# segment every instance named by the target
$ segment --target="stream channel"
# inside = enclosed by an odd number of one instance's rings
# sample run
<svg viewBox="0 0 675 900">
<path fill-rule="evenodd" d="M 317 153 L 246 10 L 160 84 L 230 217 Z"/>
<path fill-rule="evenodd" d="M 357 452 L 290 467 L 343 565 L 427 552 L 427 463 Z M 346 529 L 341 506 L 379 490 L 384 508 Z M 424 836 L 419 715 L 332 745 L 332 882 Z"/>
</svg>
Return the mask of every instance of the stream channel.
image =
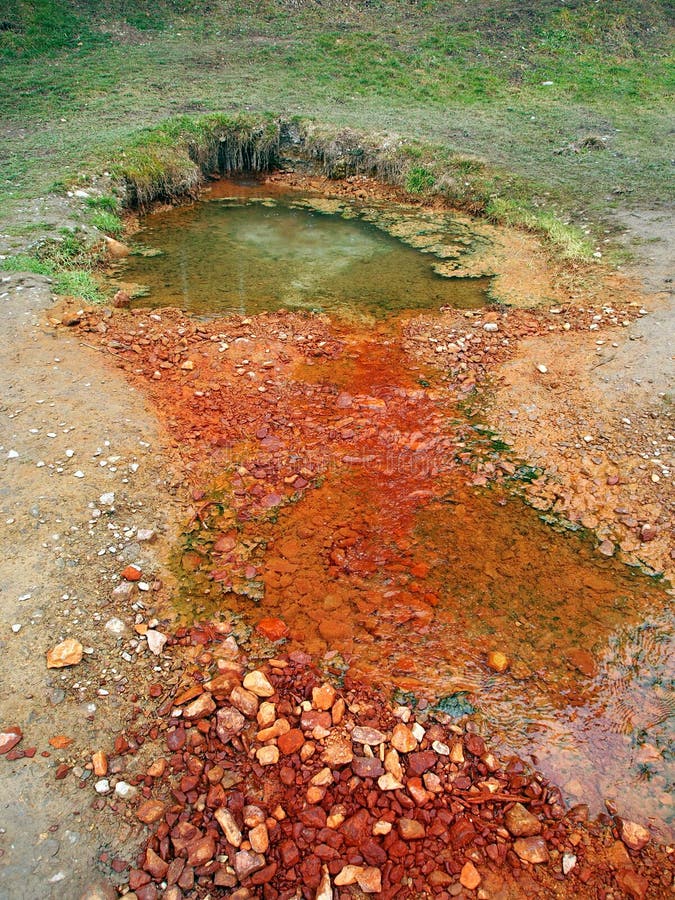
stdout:
<svg viewBox="0 0 675 900">
<path fill-rule="evenodd" d="M 205 513 L 187 528 L 175 561 L 181 587 L 178 608 L 202 620 L 225 610 L 243 626 L 275 629 L 338 673 L 346 669 L 407 702 L 437 704 L 456 719 L 470 715 L 503 752 L 521 755 L 559 784 L 570 803 L 588 803 L 592 814 L 604 810 L 605 799 L 617 802 L 623 815 L 653 824 L 665 839 L 672 835 L 669 789 L 673 770 L 669 738 L 673 712 L 672 657 L 666 613 L 668 598 L 658 581 L 595 551 L 592 536 L 546 521 L 517 495 L 517 481 L 480 488 L 467 483 L 467 459 L 472 453 L 504 451 L 470 420 L 443 373 L 419 364 L 403 347 L 402 329 L 416 314 L 437 314 L 442 307 L 482 308 L 487 302 L 488 280 L 444 277 L 437 268 L 471 249 L 477 238 L 453 216 L 286 192 L 262 183 L 222 181 L 199 203 L 145 215 L 132 241 L 136 252 L 120 264 L 118 279 L 137 288 L 136 306 L 174 307 L 229 334 L 228 317 L 244 315 L 251 329 L 271 323 L 277 329 L 264 350 L 249 337 L 220 343 L 221 359 L 234 366 L 217 390 L 217 357 L 204 404 L 205 422 L 194 424 L 194 441 L 203 443 Z M 292 322 L 284 333 L 283 316 L 300 314 L 333 337 L 332 350 L 304 357 L 290 351 Z M 244 396 L 238 385 L 261 366 L 270 373 L 270 387 Z M 220 402 L 222 430 L 213 453 L 206 413 Z M 509 657 L 509 670 L 498 673 L 485 663 L 494 649 Z M 165 416 L 178 415 L 167 395 Z"/>
</svg>

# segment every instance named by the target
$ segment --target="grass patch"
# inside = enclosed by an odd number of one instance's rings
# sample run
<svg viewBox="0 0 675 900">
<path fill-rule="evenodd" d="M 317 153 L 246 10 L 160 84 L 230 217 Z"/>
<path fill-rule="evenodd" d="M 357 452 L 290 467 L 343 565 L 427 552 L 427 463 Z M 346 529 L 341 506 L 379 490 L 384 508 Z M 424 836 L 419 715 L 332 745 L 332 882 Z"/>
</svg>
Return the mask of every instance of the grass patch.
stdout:
<svg viewBox="0 0 675 900">
<path fill-rule="evenodd" d="M 54 292 L 61 295 L 72 296 L 94 304 L 105 301 L 105 296 L 93 273 L 99 258 L 97 252 L 85 244 L 81 236 L 68 232 L 61 235 L 61 240 L 44 240 L 35 248 L 33 253 L 11 255 L 0 261 L 0 270 L 15 272 L 28 272 L 45 276 L 51 278 Z"/>
<path fill-rule="evenodd" d="M 122 220 L 114 213 L 104 210 L 97 210 L 90 218 L 91 223 L 103 233 L 115 237 L 117 237 L 122 234 L 124 228 Z"/>
<path fill-rule="evenodd" d="M 425 168 L 419 166 L 415 166 L 410 169 L 407 176 L 405 184 L 406 190 L 412 194 L 420 194 L 428 192 L 434 187 L 436 180 L 433 174 Z"/>
<path fill-rule="evenodd" d="M 273 152 L 263 137 L 222 147 L 216 139 L 222 123 L 258 117 L 271 108 L 290 122 L 296 116 L 326 123 L 334 136 L 349 127 L 366 134 L 415 135 L 418 140 L 407 147 L 408 160 L 395 153 L 396 139 L 389 141 L 390 176 L 419 167 L 435 176 L 435 188 L 464 208 L 539 230 L 572 255 L 580 251 L 583 239 L 560 226 L 567 220 L 584 228 L 607 217 L 615 206 L 664 204 L 673 194 L 668 145 L 672 118 L 672 12 L 668 0 L 574 0 L 563 5 L 557 0 L 448 0 L 298 3 L 293 0 L 256 0 L 255 4 L 196 1 L 63 0 L 6 0 L 0 32 L 0 112 L 6 151 L 0 161 L 0 198 L 4 219 L 18 212 L 21 201 L 46 193 L 53 183 L 70 184 L 84 172 L 115 159 L 115 172 L 139 189 L 133 203 L 193 190 L 206 165 L 189 148 L 235 160 L 234 153 Z M 424 147 L 441 148 L 442 167 L 430 164 Z M 583 141 L 595 134 L 606 150 L 587 152 Z"/>
</svg>

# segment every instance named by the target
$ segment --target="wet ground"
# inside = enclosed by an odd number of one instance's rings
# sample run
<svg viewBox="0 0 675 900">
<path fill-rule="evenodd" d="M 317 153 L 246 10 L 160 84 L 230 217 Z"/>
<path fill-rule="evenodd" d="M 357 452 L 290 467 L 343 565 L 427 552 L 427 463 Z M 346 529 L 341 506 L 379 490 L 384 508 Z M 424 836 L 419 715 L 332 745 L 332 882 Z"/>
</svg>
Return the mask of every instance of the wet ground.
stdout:
<svg viewBox="0 0 675 900">
<path fill-rule="evenodd" d="M 600 554 L 591 534 L 552 527 L 519 497 L 519 488 L 538 474 L 475 426 L 460 402 L 476 382 L 420 359 L 404 345 L 414 322 L 412 310 L 481 305 L 485 285 L 435 275 L 428 226 L 412 227 L 410 213 L 401 214 L 406 228 L 387 210 L 317 203 L 316 198 L 227 184 L 218 186 L 210 202 L 149 216 L 134 239 L 145 255 L 129 257 L 118 277 L 150 288 L 145 304 L 182 306 L 192 313 L 241 315 L 202 323 L 159 312 L 109 322 L 106 342 L 129 370 L 149 388 L 178 443 L 199 465 L 195 480 L 196 514 L 175 557 L 183 588 L 177 607 L 185 617 L 226 614 L 264 632 L 284 628 L 292 644 L 320 657 L 329 652 L 334 670 L 356 672 L 417 702 L 439 704 L 459 719 L 470 714 L 501 747 L 528 756 L 574 800 L 588 801 L 594 813 L 616 798 L 629 816 L 649 818 L 665 837 L 671 833 L 669 728 L 674 710 L 667 596 L 657 581 Z M 492 313 L 476 313 L 468 340 L 489 343 L 495 360 L 511 340 Z M 506 654 L 508 668 L 498 673 L 486 663 L 491 650 Z M 394 237 L 397 231 L 407 239 L 424 232 L 424 255 Z M 498 482 L 471 474 L 485 461 L 503 476 Z M 317 312 L 294 317 L 261 313 L 283 308 Z M 457 239 L 458 229 L 433 235 L 436 244 Z M 444 342 L 465 349 L 465 336 Z"/>
</svg>

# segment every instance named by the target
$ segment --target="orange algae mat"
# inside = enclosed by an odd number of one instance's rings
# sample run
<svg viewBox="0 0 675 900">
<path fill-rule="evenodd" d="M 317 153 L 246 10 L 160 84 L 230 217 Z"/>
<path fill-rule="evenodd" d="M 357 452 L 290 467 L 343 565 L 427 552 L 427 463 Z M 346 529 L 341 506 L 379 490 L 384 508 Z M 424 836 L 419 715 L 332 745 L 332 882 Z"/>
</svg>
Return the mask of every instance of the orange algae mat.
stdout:
<svg viewBox="0 0 675 900">
<path fill-rule="evenodd" d="M 655 584 L 611 560 L 599 560 L 587 538 L 557 533 L 513 493 L 511 475 L 520 472 L 462 412 L 459 403 L 487 365 L 482 351 L 462 373 L 442 373 L 422 364 L 410 346 L 411 321 L 403 317 L 370 327 L 331 324 L 327 318 L 283 312 L 199 322 L 172 310 L 136 310 L 132 313 L 91 314 L 83 321 L 134 380 L 142 384 L 184 456 L 200 472 L 193 485 L 194 511 L 176 560 L 183 591 L 178 603 L 183 614 L 234 615 L 273 639 L 284 638 L 320 659 L 325 653 L 332 671 L 349 670 L 379 686 L 410 692 L 427 704 L 446 697 L 459 713 L 473 709 L 503 747 L 533 756 L 538 767 L 561 784 L 570 800 L 582 799 L 598 812 L 605 798 L 620 795 L 625 813 L 666 825 L 668 695 L 664 687 L 668 655 L 662 611 L 665 595 Z M 491 361 L 508 352 L 503 327 L 484 350 Z M 509 671 L 497 675 L 485 663 L 490 650 L 506 653 Z M 513 314 L 507 327 L 533 329 L 533 316 Z M 647 768 L 651 782 L 637 777 Z"/>
</svg>

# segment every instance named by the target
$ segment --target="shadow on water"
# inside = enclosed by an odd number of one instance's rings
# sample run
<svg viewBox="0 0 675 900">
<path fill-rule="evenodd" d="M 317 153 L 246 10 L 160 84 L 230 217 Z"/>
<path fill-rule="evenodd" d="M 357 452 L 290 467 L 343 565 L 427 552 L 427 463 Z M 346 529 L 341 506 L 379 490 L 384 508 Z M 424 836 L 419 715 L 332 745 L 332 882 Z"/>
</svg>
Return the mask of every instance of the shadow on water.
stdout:
<svg viewBox="0 0 675 900">
<path fill-rule="evenodd" d="M 419 369 L 403 350 L 397 330 L 403 318 L 369 329 L 350 317 L 365 312 L 374 319 L 403 310 L 480 304 L 483 286 L 435 277 L 428 259 L 371 224 L 295 207 L 297 198 L 263 198 L 258 188 L 234 191 L 233 198 L 151 216 L 138 237 L 164 254 L 131 259 L 124 277 L 149 284 L 152 304 L 174 303 L 201 314 L 240 312 L 248 316 L 281 306 L 325 309 L 340 314 L 341 354 L 294 364 L 275 406 L 250 410 L 248 438 L 232 440 L 208 491 L 219 501 L 187 530 L 175 560 L 182 586 L 181 610 L 188 616 L 232 612 L 250 626 L 270 617 L 284 620 L 291 643 L 320 657 L 329 652 L 333 669 L 346 666 L 373 683 L 436 703 L 457 716 L 472 713 L 503 749 L 527 757 L 562 786 L 568 798 L 601 812 L 606 799 L 616 800 L 623 814 L 652 822 L 666 838 L 671 835 L 673 668 L 668 595 L 659 583 L 614 561 L 598 557 L 588 536 L 555 530 L 504 486 L 477 490 L 466 485 L 466 455 L 476 434 L 446 393 L 428 389 L 438 378 Z M 213 369 L 210 375 L 226 421 L 232 386 Z M 495 649 L 508 655 L 510 668 L 499 675 L 486 665 L 487 654 Z"/>
</svg>

